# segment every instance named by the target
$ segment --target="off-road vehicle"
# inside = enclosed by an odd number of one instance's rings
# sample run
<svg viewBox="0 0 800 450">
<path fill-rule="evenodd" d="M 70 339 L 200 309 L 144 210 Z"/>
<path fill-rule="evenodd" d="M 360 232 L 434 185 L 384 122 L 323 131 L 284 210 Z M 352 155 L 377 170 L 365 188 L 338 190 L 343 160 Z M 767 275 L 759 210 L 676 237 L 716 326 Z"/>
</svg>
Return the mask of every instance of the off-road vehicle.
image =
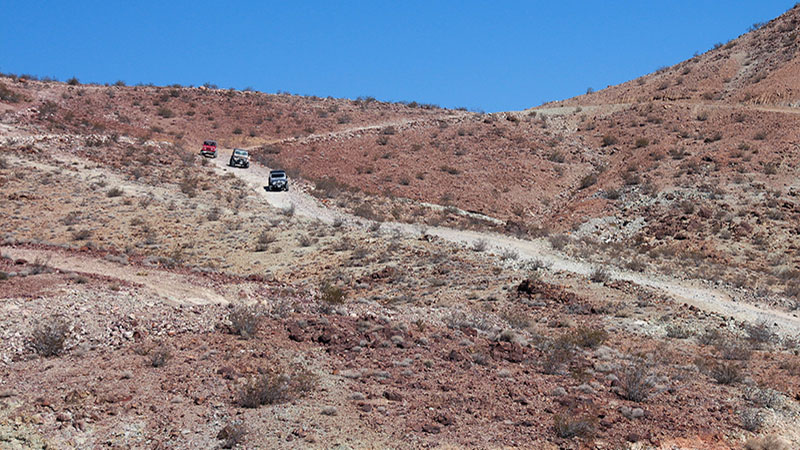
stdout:
<svg viewBox="0 0 800 450">
<path fill-rule="evenodd" d="M 249 155 L 246 150 L 235 148 L 230 156 L 229 166 L 236 167 L 249 168 Z"/>
<path fill-rule="evenodd" d="M 289 191 L 289 186 L 288 179 L 285 171 L 281 170 L 272 170 L 269 174 L 268 186 L 266 188 L 267 190 L 272 191 Z"/>
<path fill-rule="evenodd" d="M 203 144 L 201 151 L 201 155 L 209 157 L 216 158 L 217 156 L 217 145 L 216 141 L 212 140 L 205 140 Z"/>
</svg>

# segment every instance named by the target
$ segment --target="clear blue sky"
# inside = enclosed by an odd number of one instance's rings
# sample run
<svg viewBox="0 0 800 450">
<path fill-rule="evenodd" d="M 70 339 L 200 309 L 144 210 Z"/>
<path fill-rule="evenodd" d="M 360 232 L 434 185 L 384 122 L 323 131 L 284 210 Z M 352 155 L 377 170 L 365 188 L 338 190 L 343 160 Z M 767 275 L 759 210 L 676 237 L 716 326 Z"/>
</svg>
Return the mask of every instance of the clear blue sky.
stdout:
<svg viewBox="0 0 800 450">
<path fill-rule="evenodd" d="M 113 82 L 198 85 L 208 82 L 224 87 L 251 88 L 267 92 L 285 91 L 297 94 L 342 97 L 373 96 L 381 100 L 404 100 L 489 111 L 516 110 L 584 93 L 589 86 L 597 90 L 681 61 L 744 33 L 751 24 L 770 20 L 788 10 L 796 1 L 682 0 L 660 1 L 422 1 L 189 1 L 48 1 L 0 0 L 0 72 L 54 77 L 63 81 L 74 75 L 84 82 Z"/>
</svg>

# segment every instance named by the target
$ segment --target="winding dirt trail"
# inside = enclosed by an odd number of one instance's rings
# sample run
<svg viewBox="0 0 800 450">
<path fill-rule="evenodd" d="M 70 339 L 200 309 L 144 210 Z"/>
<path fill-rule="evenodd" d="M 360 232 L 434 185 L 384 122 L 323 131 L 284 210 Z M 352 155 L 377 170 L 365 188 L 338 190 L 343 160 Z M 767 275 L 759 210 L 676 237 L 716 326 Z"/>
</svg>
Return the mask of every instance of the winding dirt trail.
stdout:
<svg viewBox="0 0 800 450">
<path fill-rule="evenodd" d="M 660 275 L 646 274 L 607 267 L 613 279 L 626 281 L 663 292 L 678 303 L 691 305 L 703 310 L 750 323 L 764 322 L 778 325 L 780 334 L 793 335 L 800 334 L 800 319 L 794 314 L 737 301 L 736 297 L 722 289 L 707 287 L 697 281 L 676 279 Z M 597 265 L 572 259 L 555 251 L 543 240 L 524 240 L 496 233 L 462 230 L 440 227 L 425 227 L 425 233 L 448 241 L 470 246 L 480 240 L 486 240 L 490 249 L 498 251 L 508 249 L 516 251 L 522 260 L 539 260 L 550 266 L 551 270 L 568 272 L 588 276 L 596 269 Z M 217 171 L 222 174 L 232 172 L 260 194 L 272 206 L 278 208 L 294 207 L 296 214 L 329 223 L 337 219 L 352 226 L 368 227 L 369 221 L 325 206 L 307 192 L 305 187 L 292 186 L 289 192 L 269 192 L 264 189 L 270 168 L 261 166 L 253 162 L 248 170 L 227 167 L 227 157 L 213 160 Z M 419 225 L 391 222 L 383 222 L 384 229 L 396 230 L 407 235 L 420 235 L 421 229 Z"/>
<path fill-rule="evenodd" d="M 8 246 L 0 246 L 0 253 L 15 259 L 24 259 L 28 261 L 45 261 L 47 266 L 67 272 L 77 272 L 105 276 L 139 285 L 161 297 L 173 304 L 192 304 L 196 305 L 217 304 L 225 304 L 229 303 L 227 299 L 212 289 L 199 286 L 187 276 L 153 268 L 145 268 L 120 264 L 89 256 L 74 254 L 67 254 L 54 250 L 20 248 Z"/>
</svg>

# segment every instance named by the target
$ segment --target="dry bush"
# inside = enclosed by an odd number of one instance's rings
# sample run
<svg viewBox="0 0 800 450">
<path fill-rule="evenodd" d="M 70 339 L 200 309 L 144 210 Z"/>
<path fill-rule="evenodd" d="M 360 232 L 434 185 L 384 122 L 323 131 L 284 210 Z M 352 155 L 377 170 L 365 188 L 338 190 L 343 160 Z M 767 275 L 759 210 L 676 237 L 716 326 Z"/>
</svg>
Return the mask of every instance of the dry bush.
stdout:
<svg viewBox="0 0 800 450">
<path fill-rule="evenodd" d="M 308 247 L 314 244 L 314 239 L 307 234 L 299 234 L 297 238 L 298 244 L 302 247 Z"/>
<path fill-rule="evenodd" d="M 290 373 L 280 370 L 276 372 L 270 372 L 250 378 L 239 388 L 235 402 L 240 406 L 248 408 L 256 408 L 263 405 L 271 405 L 283 403 L 302 396 L 316 388 L 317 380 L 312 373 L 301 369 Z"/>
<path fill-rule="evenodd" d="M 288 217 L 292 217 L 294 215 L 295 211 L 295 205 L 293 204 L 288 205 L 290 206 L 285 207 L 281 210 L 281 214 Z"/>
<path fill-rule="evenodd" d="M 343 290 L 339 287 L 329 282 L 325 282 L 322 287 L 318 298 L 320 302 L 324 304 L 331 305 L 339 305 L 344 304 L 346 296 Z"/>
<path fill-rule="evenodd" d="M 701 335 L 697 338 L 698 342 L 702 345 L 715 345 L 723 339 L 725 338 L 720 331 L 716 329 L 708 329 Z"/>
<path fill-rule="evenodd" d="M 577 416 L 573 414 L 556 414 L 553 419 L 553 427 L 557 436 L 565 439 L 574 437 L 589 438 L 595 433 L 595 421 L 589 416 Z"/>
<path fill-rule="evenodd" d="M 548 240 L 554 250 L 562 251 L 566 246 L 566 245 L 570 243 L 571 239 L 567 236 L 563 234 L 557 234 L 549 236 Z"/>
<path fill-rule="evenodd" d="M 602 139 L 602 146 L 605 147 L 617 144 L 618 140 L 615 136 L 609 135 L 604 135 Z"/>
<path fill-rule="evenodd" d="M 173 111 L 166 107 L 160 107 L 157 111 L 158 115 L 164 118 L 171 118 L 175 115 Z"/>
<path fill-rule="evenodd" d="M 234 422 L 225 426 L 217 435 L 217 439 L 221 441 L 220 447 L 224 449 L 231 449 L 243 444 L 244 442 L 244 438 L 247 434 L 247 430 L 243 423 L 239 422 Z"/>
<path fill-rule="evenodd" d="M 570 332 L 570 338 L 575 345 L 585 348 L 596 348 L 608 339 L 608 334 L 603 328 L 593 328 L 585 326 L 581 326 Z"/>
<path fill-rule="evenodd" d="M 112 198 L 121 196 L 125 193 L 124 192 L 121 188 L 117 187 L 115 187 L 106 192 L 107 197 Z"/>
<path fill-rule="evenodd" d="M 779 338 L 769 327 L 769 325 L 765 322 L 761 322 L 754 325 L 748 325 L 744 328 L 747 334 L 747 338 L 756 348 L 766 344 L 773 344 L 777 342 Z"/>
<path fill-rule="evenodd" d="M 83 241 L 89 239 L 91 236 L 91 231 L 87 229 L 76 230 L 72 235 L 72 239 L 76 241 Z"/>
<path fill-rule="evenodd" d="M 246 339 L 254 337 L 261 322 L 263 317 L 263 311 L 256 305 L 247 306 L 241 305 L 236 305 L 228 315 L 228 319 L 231 323 L 231 330 L 235 333 Z"/>
<path fill-rule="evenodd" d="M 518 329 L 525 329 L 530 326 L 532 321 L 530 315 L 521 308 L 512 308 L 504 311 L 500 314 L 500 318 L 504 320 L 510 327 Z"/>
<path fill-rule="evenodd" d="M 740 419 L 742 428 L 748 431 L 754 432 L 759 430 L 763 425 L 764 421 L 764 417 L 762 411 L 757 408 L 748 408 L 739 412 Z"/>
<path fill-rule="evenodd" d="M 216 207 L 214 207 L 208 212 L 207 216 L 207 220 L 212 221 L 217 221 L 219 220 L 221 216 L 221 212 L 220 208 Z"/>
<path fill-rule="evenodd" d="M 505 261 L 512 260 L 516 260 L 519 258 L 519 254 L 516 250 L 507 248 L 502 250 L 501 251 L 500 255 L 499 255 L 501 260 Z"/>
<path fill-rule="evenodd" d="M 718 363 L 711 366 L 708 373 L 718 384 L 729 385 L 742 381 L 742 375 L 740 366 L 731 362 L 726 363 Z"/>
<path fill-rule="evenodd" d="M 69 335 L 70 323 L 64 318 L 59 316 L 53 315 L 36 324 L 31 336 L 31 344 L 35 352 L 44 357 L 55 356 L 59 355 L 63 350 L 67 339 Z"/>
<path fill-rule="evenodd" d="M 688 327 L 677 324 L 669 324 L 666 328 L 667 335 L 669 338 L 680 339 L 686 339 L 694 335 L 693 334 L 692 330 Z"/>
<path fill-rule="evenodd" d="M 720 356 L 727 360 L 746 360 L 750 358 L 752 351 L 749 345 L 740 339 L 730 336 L 724 336 L 717 341 L 714 345 Z"/>
<path fill-rule="evenodd" d="M 590 280 L 597 283 L 604 283 L 609 281 L 611 277 L 609 272 L 604 268 L 600 267 L 594 269 L 590 275 Z"/>
<path fill-rule="evenodd" d="M 579 189 L 585 189 L 592 186 L 596 184 L 598 180 L 597 175 L 593 174 L 588 174 L 582 178 L 580 182 Z"/>
<path fill-rule="evenodd" d="M 472 249 L 477 252 L 482 252 L 486 250 L 487 250 L 489 244 L 487 240 L 482 238 L 477 240 L 473 243 Z"/>
<path fill-rule="evenodd" d="M 543 373 L 552 375 L 559 374 L 571 363 L 575 355 L 575 346 L 570 336 L 565 335 L 554 340 L 546 342 L 543 349 L 544 354 L 544 358 L 542 362 L 542 369 Z"/>
<path fill-rule="evenodd" d="M 256 252 L 261 252 L 266 251 L 271 243 L 275 242 L 276 238 L 271 232 L 265 230 L 260 233 L 257 239 L 255 249 Z"/>
<path fill-rule="evenodd" d="M 619 394 L 625 399 L 636 402 L 643 402 L 649 398 L 653 385 L 647 365 L 643 360 L 637 360 L 627 366 L 617 374 L 622 390 Z"/>
<path fill-rule="evenodd" d="M 149 352 L 149 361 L 151 366 L 155 368 L 161 367 L 165 365 L 172 355 L 170 348 L 166 345 L 162 345 L 154 349 Z"/>
<path fill-rule="evenodd" d="M 743 395 L 745 399 L 757 405 L 775 410 L 780 409 L 784 403 L 784 396 L 778 391 L 768 388 L 763 388 L 756 386 L 749 386 L 744 389 Z"/>
</svg>

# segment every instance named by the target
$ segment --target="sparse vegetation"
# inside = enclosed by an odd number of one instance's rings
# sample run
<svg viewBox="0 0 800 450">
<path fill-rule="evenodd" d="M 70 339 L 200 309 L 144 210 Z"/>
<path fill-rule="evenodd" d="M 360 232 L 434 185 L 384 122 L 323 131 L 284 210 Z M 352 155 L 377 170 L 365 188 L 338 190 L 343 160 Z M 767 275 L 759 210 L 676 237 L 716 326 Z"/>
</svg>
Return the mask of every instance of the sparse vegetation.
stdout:
<svg viewBox="0 0 800 450">
<path fill-rule="evenodd" d="M 231 324 L 231 331 L 236 334 L 246 339 L 254 337 L 263 318 L 263 310 L 259 307 L 254 305 L 248 306 L 241 305 L 233 307 L 227 318 Z"/>
<path fill-rule="evenodd" d="M 60 316 L 54 315 L 44 319 L 35 325 L 30 340 L 32 346 L 35 352 L 44 357 L 57 356 L 64 350 L 65 344 L 70 332 L 70 323 L 64 318 Z"/>
</svg>

